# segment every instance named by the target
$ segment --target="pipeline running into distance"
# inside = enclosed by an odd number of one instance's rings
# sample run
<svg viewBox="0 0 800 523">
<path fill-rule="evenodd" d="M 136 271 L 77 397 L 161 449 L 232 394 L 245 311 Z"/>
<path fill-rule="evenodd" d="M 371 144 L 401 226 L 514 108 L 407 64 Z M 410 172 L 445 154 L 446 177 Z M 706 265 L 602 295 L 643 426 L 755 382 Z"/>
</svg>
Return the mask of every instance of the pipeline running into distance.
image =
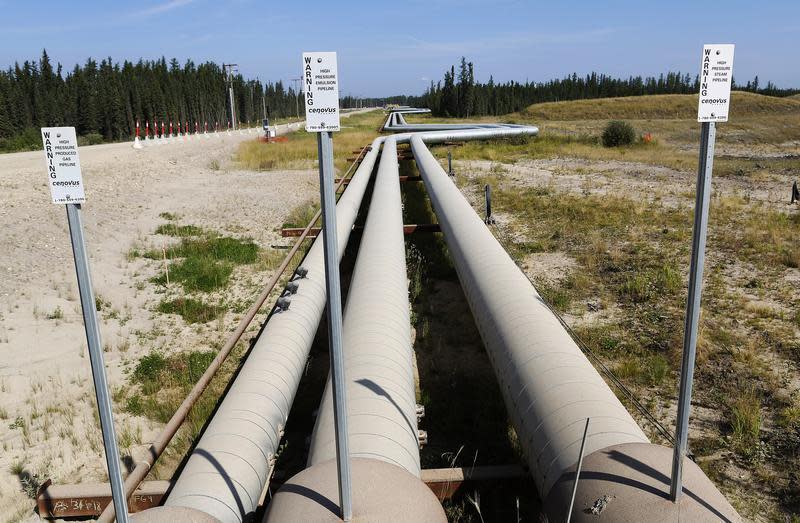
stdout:
<svg viewBox="0 0 800 523">
<path fill-rule="evenodd" d="M 165 506 L 181 506 L 200 510 L 224 522 L 238 523 L 255 511 L 262 493 L 269 480 L 276 451 L 325 306 L 326 299 L 323 248 L 320 234 L 315 240 L 301 266 L 289 286 L 293 289 L 286 297 L 291 301 L 286 310 L 278 310 L 270 317 L 241 370 L 187 462 L 166 502 Z M 343 254 L 377 158 L 381 139 L 376 139 L 337 204 L 336 210 L 339 257 Z"/>
<path fill-rule="evenodd" d="M 345 373 L 347 384 L 354 485 L 370 476 L 374 479 L 363 484 L 363 503 L 381 501 L 387 481 L 403 493 L 415 492 L 420 504 L 431 491 L 418 490 L 419 456 L 417 445 L 413 374 L 407 371 L 411 356 L 408 305 L 397 172 L 396 143 L 410 142 L 472 311 L 496 373 L 510 415 L 542 499 L 558 490 L 554 514 L 561 518 L 562 493 L 575 464 L 583 420 L 591 416 L 586 465 L 589 469 L 597 462 L 597 475 L 613 468 L 605 458 L 611 448 L 627 459 L 639 455 L 647 465 L 654 447 L 587 360 L 528 281 L 478 217 L 430 153 L 425 144 L 539 133 L 536 127 L 498 124 L 408 124 L 400 113 L 390 114 L 384 128 L 397 134 L 376 140 L 337 206 L 337 229 L 341 256 L 381 145 L 384 151 L 344 316 Z M 326 300 L 321 243 L 316 241 L 302 265 L 289 308 L 270 317 L 252 352 L 184 469 L 166 505 L 196 509 L 221 521 L 238 522 L 253 511 L 269 481 L 271 465 Z M 312 440 L 308 468 L 286 484 L 293 488 L 311 488 L 336 496 L 329 488 L 334 454 L 330 391 L 326 388 Z M 267 518 L 281 523 L 306 513 L 308 498 L 294 495 L 284 487 L 272 500 Z M 689 466 L 685 486 L 700 485 L 699 492 L 723 513 L 735 515 L 719 494 L 701 472 L 698 480 Z M 579 501 L 602 487 L 626 499 L 619 480 L 582 479 Z M 621 507 L 652 506 L 627 500 Z"/>
<path fill-rule="evenodd" d="M 384 143 L 366 222 L 352 278 L 344 316 L 343 335 L 350 455 L 386 461 L 401 467 L 419 478 L 420 472 L 415 390 L 403 224 L 396 142 L 390 137 Z M 308 461 L 309 467 L 336 457 L 331 383 L 329 375 L 312 437 Z"/>
<path fill-rule="evenodd" d="M 413 154 L 433 206 L 466 297 L 497 377 L 504 400 L 547 514 L 552 522 L 565 519 L 587 417 L 590 421 L 585 443 L 585 460 L 573 521 L 584 521 L 594 517 L 590 510 L 597 500 L 619 498 L 605 516 L 607 521 L 673 521 L 677 514 L 679 520 L 703 521 L 738 520 L 738 515 L 712 483 L 692 461 L 686 464 L 692 478 L 685 483 L 686 496 L 676 505 L 667 500 L 672 450 L 651 443 L 520 269 L 490 231 L 426 146 L 424 135 L 412 135 L 410 140 Z"/>
</svg>

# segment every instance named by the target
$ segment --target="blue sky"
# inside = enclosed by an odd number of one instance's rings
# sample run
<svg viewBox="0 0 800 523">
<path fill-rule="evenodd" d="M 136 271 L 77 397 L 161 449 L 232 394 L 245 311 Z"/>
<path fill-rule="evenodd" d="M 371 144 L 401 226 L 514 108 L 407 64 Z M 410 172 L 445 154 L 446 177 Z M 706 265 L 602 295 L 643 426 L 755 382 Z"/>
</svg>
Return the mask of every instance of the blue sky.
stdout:
<svg viewBox="0 0 800 523">
<path fill-rule="evenodd" d="M 272 0 L 144 0 L 135 2 L 0 0 L 0 67 L 40 56 L 42 48 L 68 68 L 90 56 L 97 58 L 110 56 L 116 60 L 161 57 L 238 63 L 243 74 L 272 81 L 299 76 L 301 51 L 338 51 L 342 94 L 377 96 L 420 93 L 432 79 L 441 79 L 444 69 L 464 55 L 475 63 L 476 77 L 483 82 L 493 73 L 495 80 L 541 80 L 594 70 L 615 75 L 653 75 L 670 70 L 697 73 L 702 43 L 736 43 L 734 75 L 741 82 L 758 74 L 763 83 L 770 79 L 780 87 L 800 87 L 800 0 L 694 2 L 641 0 L 634 2 L 572 0 L 568 2 L 449 0 L 358 1 Z"/>
</svg>

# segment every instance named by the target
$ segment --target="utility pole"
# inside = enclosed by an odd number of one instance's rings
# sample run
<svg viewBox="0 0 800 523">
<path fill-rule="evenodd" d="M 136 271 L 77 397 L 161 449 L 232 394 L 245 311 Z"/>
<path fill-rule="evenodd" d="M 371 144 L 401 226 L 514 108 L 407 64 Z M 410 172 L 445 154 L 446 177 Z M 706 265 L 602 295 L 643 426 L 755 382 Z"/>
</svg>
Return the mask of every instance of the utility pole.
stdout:
<svg viewBox="0 0 800 523">
<path fill-rule="evenodd" d="M 301 77 L 297 78 L 291 78 L 291 79 L 295 84 L 295 91 L 296 111 L 296 116 L 299 120 L 299 93 L 298 86 L 302 79 Z"/>
<path fill-rule="evenodd" d="M 225 72 L 226 76 L 226 81 L 229 88 L 230 106 L 232 127 L 235 131 L 237 128 L 237 123 L 235 111 L 234 97 L 233 82 L 233 73 L 238 71 L 237 67 L 238 64 L 223 64 L 223 68 Z"/>
<path fill-rule="evenodd" d="M 250 81 L 250 105 L 252 113 L 252 116 L 255 116 L 254 95 L 254 83 Z M 253 125 L 250 123 L 252 119 L 248 117 L 248 125 Z"/>
<path fill-rule="evenodd" d="M 267 118 L 266 113 L 266 105 L 265 101 L 266 95 L 266 84 L 262 84 L 262 120 Z"/>
</svg>

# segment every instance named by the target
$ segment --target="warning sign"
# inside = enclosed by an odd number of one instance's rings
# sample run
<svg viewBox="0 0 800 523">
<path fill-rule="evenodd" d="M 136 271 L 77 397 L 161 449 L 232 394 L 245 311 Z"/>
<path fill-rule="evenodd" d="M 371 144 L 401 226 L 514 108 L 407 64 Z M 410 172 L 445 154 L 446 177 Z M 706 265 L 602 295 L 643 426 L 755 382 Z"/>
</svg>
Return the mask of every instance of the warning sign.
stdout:
<svg viewBox="0 0 800 523">
<path fill-rule="evenodd" d="M 76 203 L 83 203 L 85 199 L 76 135 L 74 127 L 51 127 L 41 129 L 48 174 L 48 178 L 53 203 L 57 204 Z"/>
<path fill-rule="evenodd" d="M 698 122 L 727 122 L 728 118 L 732 80 L 732 72 L 734 53 L 734 44 L 708 44 L 703 47 L 700 78 L 700 91 L 698 113 Z"/>
<path fill-rule="evenodd" d="M 340 131 L 339 98 L 337 67 L 337 56 L 335 52 L 308 52 L 303 54 L 303 74 L 306 123 L 306 132 Z"/>
</svg>

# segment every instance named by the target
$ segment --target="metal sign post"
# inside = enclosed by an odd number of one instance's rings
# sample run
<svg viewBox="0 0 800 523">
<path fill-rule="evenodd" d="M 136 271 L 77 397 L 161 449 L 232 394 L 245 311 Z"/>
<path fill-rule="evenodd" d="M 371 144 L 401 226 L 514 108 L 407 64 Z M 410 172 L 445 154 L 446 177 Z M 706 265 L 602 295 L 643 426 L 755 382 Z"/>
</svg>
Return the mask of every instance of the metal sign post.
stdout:
<svg viewBox="0 0 800 523">
<path fill-rule="evenodd" d="M 352 520 L 352 492 L 347 422 L 346 389 L 343 360 L 341 291 L 336 231 L 333 147 L 331 131 L 338 131 L 340 126 L 336 53 L 330 52 L 303 53 L 303 79 L 305 87 L 306 127 L 307 132 L 317 132 L 323 240 L 328 302 L 327 311 L 330 353 L 337 463 L 341 516 L 344 521 Z"/>
<path fill-rule="evenodd" d="M 485 184 L 484 190 L 485 194 L 485 217 L 484 221 L 487 225 L 491 225 L 496 223 L 492 213 L 491 196 L 491 188 L 489 184 Z"/>
<path fill-rule="evenodd" d="M 455 175 L 455 174 L 452 167 L 452 155 L 450 150 L 448 149 L 447 157 L 448 163 L 448 175 L 452 177 Z"/>
<path fill-rule="evenodd" d="M 85 201 L 75 130 L 71 127 L 42 128 L 42 136 L 53 203 L 66 204 L 67 216 L 76 271 L 96 397 L 114 506 L 119 523 L 128 523 L 128 508 L 124 490 L 118 449 L 115 435 L 111 400 L 109 394 L 90 272 L 88 256 L 84 239 L 80 204 Z"/>
<path fill-rule="evenodd" d="M 590 418 L 587 418 L 585 424 L 583 435 L 579 452 L 578 462 L 576 468 L 576 474 L 571 496 L 571 500 L 569 506 L 567 514 L 566 523 L 570 523 L 579 482 L 583 459 L 584 458 L 585 444 L 587 437 Z"/>
<path fill-rule="evenodd" d="M 734 46 L 730 44 L 704 45 L 701 66 L 700 94 L 698 109 L 698 121 L 702 122 L 699 165 L 698 169 L 691 259 L 681 367 L 680 387 L 670 490 L 670 499 L 676 503 L 682 495 L 682 471 L 688 445 L 688 425 L 691 406 L 692 383 L 695 364 L 697 335 L 700 312 L 704 263 L 715 141 L 715 121 L 727 122 L 730 97 Z"/>
<path fill-rule="evenodd" d="M 714 151 L 715 125 L 712 121 L 702 123 L 700 162 L 698 173 L 691 263 L 690 267 L 688 296 L 686 313 L 677 420 L 670 495 L 672 500 L 676 501 L 680 498 L 682 489 L 682 468 L 687 449 L 688 425 L 691 402 L 692 385 L 695 362 L 698 321 L 699 321 L 706 238 Z"/>
</svg>

